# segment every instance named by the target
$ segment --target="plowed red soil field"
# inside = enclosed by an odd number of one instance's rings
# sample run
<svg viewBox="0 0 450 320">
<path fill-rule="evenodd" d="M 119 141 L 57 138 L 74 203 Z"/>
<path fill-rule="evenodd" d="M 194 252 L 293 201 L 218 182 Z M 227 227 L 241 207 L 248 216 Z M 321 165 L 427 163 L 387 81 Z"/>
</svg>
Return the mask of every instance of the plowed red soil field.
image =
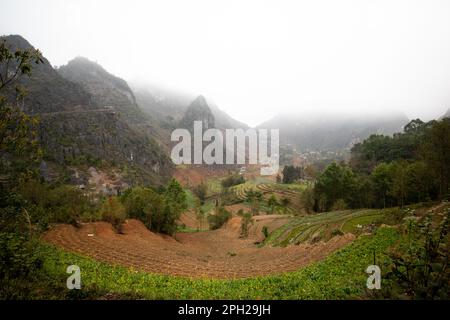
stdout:
<svg viewBox="0 0 450 320">
<path fill-rule="evenodd" d="M 124 266 L 147 272 L 188 277 L 197 278 L 205 277 L 212 278 L 243 278 L 273 274 L 296 270 L 303 266 L 324 258 L 332 252 L 351 242 L 355 238 L 350 234 L 335 237 L 326 243 L 304 244 L 289 246 L 284 248 L 276 247 L 265 247 L 259 248 L 254 244 L 259 235 L 259 228 L 269 223 L 273 228 L 284 221 L 276 216 L 262 216 L 256 218 L 248 239 L 239 239 L 239 232 L 240 222 L 239 217 L 232 218 L 226 226 L 218 230 L 193 233 L 177 233 L 174 238 L 157 234 L 151 232 L 140 222 L 136 220 L 127 220 L 123 227 L 123 234 L 117 234 L 109 223 L 99 222 L 84 224 L 79 228 L 68 225 L 55 225 L 44 235 L 43 240 L 62 248 L 68 251 L 91 257 L 100 261 Z"/>
</svg>

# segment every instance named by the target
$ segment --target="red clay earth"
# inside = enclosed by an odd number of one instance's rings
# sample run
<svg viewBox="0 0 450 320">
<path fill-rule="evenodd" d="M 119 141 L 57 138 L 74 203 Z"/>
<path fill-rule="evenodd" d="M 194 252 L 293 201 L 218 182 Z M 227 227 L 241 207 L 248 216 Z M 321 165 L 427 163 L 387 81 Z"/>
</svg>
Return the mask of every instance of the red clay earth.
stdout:
<svg viewBox="0 0 450 320">
<path fill-rule="evenodd" d="M 173 176 L 178 181 L 184 186 L 189 188 L 197 185 L 201 183 L 206 183 L 209 179 L 213 179 L 222 178 L 227 176 L 236 171 L 236 166 L 231 165 L 230 167 L 222 166 L 221 167 L 205 165 L 195 165 L 185 166 L 181 165 L 176 167 Z M 260 165 L 249 165 L 245 165 L 246 170 L 244 174 L 243 174 L 246 180 L 251 180 L 257 177 L 260 177 Z M 275 182 L 276 180 L 276 175 L 271 176 L 265 176 L 266 180 L 269 180 Z"/>
<path fill-rule="evenodd" d="M 227 175 L 229 170 L 221 168 L 199 165 L 194 165 L 190 166 L 177 166 L 172 176 L 181 184 L 186 187 L 190 187 L 198 185 L 210 179 L 222 177 Z"/>
<path fill-rule="evenodd" d="M 266 247 L 258 248 L 255 244 L 255 239 L 260 236 L 257 231 L 263 225 L 269 225 L 269 230 L 286 222 L 278 216 L 259 216 L 250 230 L 250 235 L 248 239 L 239 239 L 240 217 L 232 218 L 226 226 L 218 230 L 193 233 L 177 233 L 174 238 L 150 232 L 142 223 L 136 220 L 127 220 L 123 227 L 123 234 L 117 234 L 110 224 L 105 222 L 85 223 L 79 229 L 69 225 L 55 225 L 43 236 L 43 240 L 69 251 L 90 257 L 100 261 L 132 268 L 147 272 L 195 278 L 243 278 L 273 274 L 296 270 L 303 266 L 324 258 L 332 252 L 350 243 L 355 237 L 350 234 L 335 237 L 326 243 L 304 244 L 289 246 L 284 248 L 276 247 Z"/>
</svg>

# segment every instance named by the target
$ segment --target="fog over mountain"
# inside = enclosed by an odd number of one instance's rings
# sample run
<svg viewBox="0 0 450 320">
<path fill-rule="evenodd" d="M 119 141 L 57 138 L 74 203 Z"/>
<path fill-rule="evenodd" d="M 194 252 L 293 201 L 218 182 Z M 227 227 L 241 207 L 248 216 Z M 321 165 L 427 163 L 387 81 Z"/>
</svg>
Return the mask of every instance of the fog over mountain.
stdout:
<svg viewBox="0 0 450 320">
<path fill-rule="evenodd" d="M 280 130 L 280 143 L 283 145 L 288 145 L 302 152 L 313 151 L 334 151 L 345 150 L 349 151 L 354 144 L 360 142 L 372 134 L 378 134 L 391 135 L 394 133 L 401 132 L 409 120 L 403 113 L 395 113 L 349 114 L 332 113 L 322 114 L 285 114 L 277 116 L 261 125 L 261 128 L 272 128 Z"/>
<path fill-rule="evenodd" d="M 420 118 L 427 120 L 441 116 L 450 107 L 450 94 L 448 88 L 450 81 L 450 1 L 397 0 L 393 1 L 348 0 L 296 1 L 219 1 L 203 0 L 133 1 L 129 5 L 115 0 L 40 1 L 16 0 L 2 2 L 2 18 L 0 22 L 0 34 L 20 34 L 42 50 L 54 65 L 64 65 L 76 56 L 83 56 L 97 62 L 114 75 L 126 80 L 137 79 L 143 83 L 154 83 L 161 87 L 188 93 L 193 98 L 203 95 L 232 117 L 252 126 L 258 125 L 281 113 L 290 113 L 300 110 L 312 110 L 321 113 L 334 112 L 351 114 L 359 110 L 376 112 L 395 111 L 405 113 L 408 118 Z"/>
<path fill-rule="evenodd" d="M 200 96 L 202 96 L 215 118 L 215 125 L 219 128 L 247 128 L 248 126 L 232 117 L 216 105 L 213 100 L 202 95 L 195 95 L 184 92 L 180 90 L 168 89 L 158 85 L 145 83 L 137 81 L 131 81 L 130 84 L 139 105 L 144 111 L 146 111 L 159 121 L 171 123 L 176 123 L 181 120 L 189 105 Z"/>
</svg>

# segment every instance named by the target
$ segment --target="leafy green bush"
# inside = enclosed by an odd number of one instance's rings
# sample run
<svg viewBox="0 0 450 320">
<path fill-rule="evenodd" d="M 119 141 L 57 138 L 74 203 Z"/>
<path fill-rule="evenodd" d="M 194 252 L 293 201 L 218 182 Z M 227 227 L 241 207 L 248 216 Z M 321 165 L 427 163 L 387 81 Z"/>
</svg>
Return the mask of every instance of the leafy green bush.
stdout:
<svg viewBox="0 0 450 320">
<path fill-rule="evenodd" d="M 121 196 L 121 200 L 126 209 L 127 215 L 131 218 L 138 219 L 146 223 L 148 219 L 147 214 L 145 209 L 148 204 L 153 201 L 156 192 L 149 188 L 141 187 L 134 187 L 136 188 L 129 189 Z"/>
<path fill-rule="evenodd" d="M 156 193 L 152 195 L 144 209 L 145 214 L 147 218 L 146 224 L 149 229 L 158 233 L 173 234 L 177 228 L 176 221 L 179 217 L 179 212 L 175 211 L 173 206 L 169 206 L 167 199 L 165 199 L 164 195 Z"/>
<path fill-rule="evenodd" d="M 168 205 L 170 205 L 174 211 L 177 216 L 176 219 L 177 219 L 182 211 L 187 209 L 187 197 L 185 192 L 182 187 L 176 179 L 172 179 L 168 184 L 164 191 L 164 196 L 167 201 Z"/>
<path fill-rule="evenodd" d="M 15 193 L 8 192 L 4 192 L 0 191 L 0 231 L 7 232 L 25 232 L 24 218 L 22 214 L 23 198 L 19 195 Z"/>
<path fill-rule="evenodd" d="M 202 182 L 202 183 L 194 187 L 193 190 L 194 194 L 198 197 L 201 203 L 201 205 L 203 205 L 206 199 L 207 193 L 207 186 L 206 184 Z"/>
<path fill-rule="evenodd" d="M 222 207 L 219 207 L 216 211 L 216 213 L 208 216 L 208 221 L 212 230 L 218 229 L 228 221 L 231 217 L 232 216 L 230 212 L 226 210 Z"/>
<path fill-rule="evenodd" d="M 41 266 L 42 262 L 36 254 L 27 238 L 16 233 L 10 233 L 0 232 L 0 279 L 20 277 L 27 277 L 33 270 L 37 269 Z"/>
<path fill-rule="evenodd" d="M 267 205 L 269 209 L 269 213 L 272 214 L 274 213 L 275 208 L 276 208 L 281 205 L 280 204 L 278 200 L 275 196 L 276 195 L 272 194 L 267 201 Z"/>
<path fill-rule="evenodd" d="M 22 198 L 21 207 L 22 212 L 24 208 L 28 213 L 30 218 L 30 222 L 34 224 L 45 225 L 51 222 L 77 224 L 77 221 L 83 216 L 91 216 L 94 212 L 94 206 L 86 195 L 80 190 L 74 186 L 64 185 L 53 187 L 47 184 L 34 180 L 29 180 L 19 184 L 15 191 L 18 197 Z"/>
<path fill-rule="evenodd" d="M 66 185 L 62 185 L 51 190 L 49 197 L 49 205 L 51 208 L 51 215 L 50 220 L 53 222 L 72 223 L 73 225 L 80 218 L 83 213 L 88 211 L 92 208 L 87 197 L 83 195 L 82 191 L 72 186 Z"/>
<path fill-rule="evenodd" d="M 382 222 L 389 225 L 393 225 L 401 223 L 403 219 L 406 215 L 408 211 L 405 209 L 403 210 L 399 208 L 391 208 L 387 209 L 382 209 L 383 217 Z"/>
<path fill-rule="evenodd" d="M 422 221 L 416 224 L 410 219 L 405 241 L 389 254 L 392 262 L 389 267 L 389 270 L 385 276 L 388 284 L 388 289 L 384 291 L 384 294 L 391 298 L 435 299 L 448 299 L 450 290 L 450 270 L 448 267 L 450 252 L 449 226 L 450 220 L 450 211 L 448 208 L 445 215 L 439 223 L 433 217 L 431 213 L 427 214 Z"/>
<path fill-rule="evenodd" d="M 251 190 L 246 191 L 246 201 L 248 201 L 250 203 L 251 207 L 251 211 L 253 215 L 258 215 L 260 210 L 261 204 L 263 199 L 263 195 L 262 192 L 249 189 Z"/>
<path fill-rule="evenodd" d="M 340 229 L 335 229 L 331 232 L 331 236 L 340 236 L 344 234 Z"/>
<path fill-rule="evenodd" d="M 261 232 L 263 233 L 265 240 L 269 235 L 269 231 L 267 226 L 263 226 Z"/>
<path fill-rule="evenodd" d="M 331 210 L 332 211 L 338 211 L 347 209 L 348 206 L 347 205 L 344 199 L 339 199 L 332 205 Z"/>
<path fill-rule="evenodd" d="M 248 236 L 250 224 L 251 226 L 253 223 L 252 214 L 248 212 L 242 212 L 241 215 L 242 218 L 241 223 L 240 237 L 243 238 L 247 238 Z"/>
<path fill-rule="evenodd" d="M 111 223 L 118 232 L 121 232 L 121 226 L 126 218 L 126 209 L 118 199 L 117 197 L 110 197 L 104 201 L 100 210 L 101 215 L 103 220 Z"/>
<path fill-rule="evenodd" d="M 122 202 L 126 208 L 126 212 L 129 217 L 139 219 L 151 230 L 160 233 L 172 234 L 176 231 L 177 227 L 176 221 L 180 218 L 181 212 L 187 208 L 187 197 L 185 192 L 179 183 L 174 178 L 167 186 L 158 192 L 148 188 L 140 187 L 136 187 L 125 192 L 121 197 Z"/>
<path fill-rule="evenodd" d="M 245 178 L 241 175 L 236 174 L 229 176 L 223 180 L 222 180 L 221 184 L 224 188 L 228 188 L 232 186 L 241 184 L 245 182 Z"/>
<path fill-rule="evenodd" d="M 27 298 L 32 290 L 32 285 L 30 285 L 42 268 L 43 261 L 35 247 L 33 242 L 27 238 L 16 233 L 0 232 L 0 299 L 14 299 Z"/>
</svg>

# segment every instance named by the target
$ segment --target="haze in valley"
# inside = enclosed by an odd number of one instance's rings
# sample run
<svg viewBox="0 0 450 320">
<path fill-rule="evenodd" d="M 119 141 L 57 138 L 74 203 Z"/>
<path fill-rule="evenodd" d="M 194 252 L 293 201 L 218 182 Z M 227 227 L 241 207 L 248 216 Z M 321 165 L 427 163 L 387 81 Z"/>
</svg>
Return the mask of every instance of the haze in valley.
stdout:
<svg viewBox="0 0 450 320">
<path fill-rule="evenodd" d="M 330 0 L 310 1 L 213 1 L 209 0 L 113 1 L 3 0 L 1 5 L 0 34 L 20 34 L 41 50 L 53 64 L 60 66 L 79 55 L 96 61 L 114 74 L 130 82 L 155 85 L 195 95 L 202 94 L 234 118 L 253 126 L 263 123 L 279 113 L 318 113 L 323 114 L 403 112 L 410 119 L 419 117 L 425 120 L 442 116 L 450 106 L 450 18 L 450 2 L 445 0 L 334 1 Z"/>
</svg>

